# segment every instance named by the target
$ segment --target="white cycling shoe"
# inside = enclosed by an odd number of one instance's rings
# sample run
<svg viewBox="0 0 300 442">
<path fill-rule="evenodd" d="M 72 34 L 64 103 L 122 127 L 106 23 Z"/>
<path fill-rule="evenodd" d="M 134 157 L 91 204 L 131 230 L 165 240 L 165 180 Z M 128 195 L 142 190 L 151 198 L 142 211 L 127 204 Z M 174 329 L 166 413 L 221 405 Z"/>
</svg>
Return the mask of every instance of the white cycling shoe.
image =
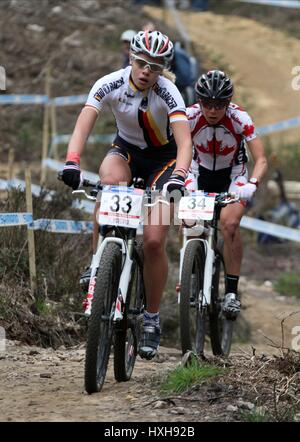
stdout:
<svg viewBox="0 0 300 442">
<path fill-rule="evenodd" d="M 235 320 L 240 312 L 241 308 L 241 303 L 236 294 L 234 293 L 227 293 L 225 296 L 223 304 L 222 311 L 227 320 L 228 319 Z"/>
<path fill-rule="evenodd" d="M 138 352 L 141 358 L 149 360 L 153 358 L 157 354 L 160 342 L 160 337 L 161 333 L 160 331 L 160 327 L 156 325 L 152 325 L 144 325 L 140 341 Z"/>
</svg>

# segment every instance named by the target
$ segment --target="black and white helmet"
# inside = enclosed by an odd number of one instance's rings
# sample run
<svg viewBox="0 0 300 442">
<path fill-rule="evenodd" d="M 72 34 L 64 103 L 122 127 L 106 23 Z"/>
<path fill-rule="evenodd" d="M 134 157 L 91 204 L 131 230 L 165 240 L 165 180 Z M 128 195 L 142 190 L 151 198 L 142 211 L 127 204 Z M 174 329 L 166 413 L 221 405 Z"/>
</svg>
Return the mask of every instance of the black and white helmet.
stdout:
<svg viewBox="0 0 300 442">
<path fill-rule="evenodd" d="M 156 58 L 163 58 L 166 65 L 170 62 L 173 56 L 173 44 L 167 36 L 158 31 L 139 31 L 132 39 L 130 48 L 132 52 L 137 53 L 144 53 L 152 57 Z"/>
<path fill-rule="evenodd" d="M 212 70 L 201 76 L 196 83 L 195 88 L 197 95 L 199 99 L 209 99 L 230 100 L 233 95 L 233 84 L 230 78 L 223 72 L 219 70 Z"/>
</svg>

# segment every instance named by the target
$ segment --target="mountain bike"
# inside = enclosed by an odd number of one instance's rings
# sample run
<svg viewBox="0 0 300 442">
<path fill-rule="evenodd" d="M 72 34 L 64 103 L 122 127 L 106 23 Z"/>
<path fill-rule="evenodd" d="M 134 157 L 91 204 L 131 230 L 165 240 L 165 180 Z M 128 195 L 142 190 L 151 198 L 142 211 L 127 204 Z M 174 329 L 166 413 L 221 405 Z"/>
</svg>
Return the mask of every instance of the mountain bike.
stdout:
<svg viewBox="0 0 300 442">
<path fill-rule="evenodd" d="M 184 219 L 193 220 L 195 224 L 192 228 L 183 227 L 183 240 L 180 257 L 179 283 L 177 287 L 180 318 L 180 330 L 182 353 L 184 354 L 189 350 L 195 351 L 199 355 L 204 358 L 205 340 L 207 334 L 210 338 L 211 348 L 214 355 L 228 356 L 230 352 L 234 324 L 234 320 L 226 318 L 221 311 L 225 293 L 225 269 L 222 251 L 222 243 L 218 238 L 218 224 L 221 207 L 238 201 L 237 197 L 233 194 L 226 193 L 214 194 L 199 192 L 193 192 L 188 196 L 181 199 L 178 217 Z"/>
<path fill-rule="evenodd" d="M 117 382 L 127 381 L 131 378 L 136 358 L 139 339 L 145 305 L 145 293 L 143 277 L 143 244 L 141 239 L 137 239 L 137 229 L 141 220 L 143 202 L 146 192 L 137 187 L 115 186 L 106 186 L 84 179 L 79 189 L 72 192 L 76 194 L 81 193 L 87 198 L 94 201 L 101 199 L 101 203 L 97 218 L 99 225 L 99 238 L 96 252 L 93 256 L 91 264 L 91 274 L 87 296 L 85 313 L 88 318 L 88 323 L 85 365 L 85 389 L 89 394 L 101 391 L 105 380 L 112 345 L 114 357 L 114 375 Z M 88 194 L 83 188 L 92 188 Z"/>
</svg>

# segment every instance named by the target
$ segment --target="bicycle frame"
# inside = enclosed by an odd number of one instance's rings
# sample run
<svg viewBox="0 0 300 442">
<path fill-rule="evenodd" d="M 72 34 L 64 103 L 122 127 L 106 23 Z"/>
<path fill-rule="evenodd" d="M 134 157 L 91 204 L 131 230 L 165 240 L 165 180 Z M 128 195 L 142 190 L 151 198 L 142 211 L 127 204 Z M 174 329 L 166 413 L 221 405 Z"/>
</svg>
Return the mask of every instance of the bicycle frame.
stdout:
<svg viewBox="0 0 300 442">
<path fill-rule="evenodd" d="M 113 319 L 114 322 L 123 319 L 122 307 L 125 303 L 131 275 L 131 271 L 133 260 L 131 259 L 134 241 L 136 234 L 130 236 L 127 244 L 125 239 L 113 237 L 106 237 L 101 234 L 99 238 L 96 252 L 93 256 L 91 266 L 91 276 L 87 296 L 87 297 L 92 303 L 96 282 L 96 274 L 100 264 L 101 259 L 104 249 L 108 243 L 114 243 L 120 246 L 122 257 L 122 271 L 118 288 L 118 296 L 116 302 L 116 306 Z"/>
<path fill-rule="evenodd" d="M 102 225 L 100 231 L 100 235 L 98 240 L 96 253 L 93 256 L 92 261 L 90 266 L 91 270 L 91 274 L 86 300 L 88 302 L 88 306 L 85 310 L 85 316 L 89 317 L 91 314 L 91 307 L 94 295 L 96 284 L 97 270 L 99 267 L 102 255 L 105 248 L 108 243 L 114 243 L 120 246 L 122 257 L 122 270 L 118 288 L 118 294 L 115 305 L 115 309 L 113 319 L 114 322 L 123 320 L 123 307 L 126 302 L 127 294 L 131 276 L 131 271 L 133 262 L 132 257 L 134 246 L 134 242 L 138 231 L 134 228 L 120 227 L 122 229 L 126 229 L 128 230 L 126 239 L 114 237 L 106 237 L 102 230 L 106 227 Z M 96 202 L 98 199 L 98 195 L 94 194 L 91 196 L 87 194 L 85 190 L 80 189 L 73 192 L 74 193 L 83 193 L 85 197 Z M 159 200 L 153 203 L 143 204 L 147 207 L 152 207 L 159 202 L 169 204 L 167 201 Z M 150 189 L 145 189 L 144 197 L 148 199 L 151 191 Z M 92 183 L 87 180 L 83 180 L 83 186 L 91 186 Z M 98 187 L 98 191 L 101 192 L 102 187 Z M 115 231 L 117 226 L 113 226 L 113 230 Z M 95 182 L 93 186 L 97 186 Z"/>
<path fill-rule="evenodd" d="M 202 301 L 199 305 L 199 310 L 204 307 L 211 305 L 211 297 L 212 283 L 214 272 L 215 250 L 215 244 L 217 243 L 218 229 L 218 224 L 217 203 L 215 203 L 214 215 L 212 220 L 203 225 L 203 230 L 200 232 L 205 238 L 196 237 L 198 238 L 188 239 L 188 237 L 191 233 L 191 229 L 184 227 L 183 230 L 183 246 L 180 251 L 179 283 L 179 288 L 181 284 L 183 260 L 188 243 L 195 241 L 203 242 L 205 254 L 205 262 L 204 275 Z M 238 201 L 234 193 L 229 200 L 223 202 L 224 205 Z M 178 304 L 180 304 L 180 290 L 178 296 Z M 196 223 L 196 228 L 199 227 Z"/>
<path fill-rule="evenodd" d="M 203 232 L 208 238 L 199 238 L 188 239 L 188 230 L 190 229 L 184 228 L 183 231 L 183 246 L 180 251 L 180 273 L 179 284 L 181 283 L 182 269 L 183 259 L 187 245 L 191 242 L 196 241 L 202 242 L 204 244 L 205 256 L 205 263 L 204 276 L 203 289 L 202 304 L 199 303 L 199 309 L 205 306 L 210 305 L 211 301 L 211 293 L 213 273 L 213 266 L 214 262 L 215 254 L 213 247 L 213 243 L 215 232 L 215 228 L 211 226 L 207 227 L 204 227 Z M 178 305 L 180 302 L 180 291 L 179 293 L 178 300 Z"/>
</svg>

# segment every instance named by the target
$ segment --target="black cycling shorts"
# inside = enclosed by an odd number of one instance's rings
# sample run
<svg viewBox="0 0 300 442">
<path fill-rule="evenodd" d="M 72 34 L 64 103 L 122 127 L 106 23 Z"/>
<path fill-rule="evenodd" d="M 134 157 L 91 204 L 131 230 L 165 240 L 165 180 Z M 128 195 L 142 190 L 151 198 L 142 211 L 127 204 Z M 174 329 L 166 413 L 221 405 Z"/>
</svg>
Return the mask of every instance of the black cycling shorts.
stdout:
<svg viewBox="0 0 300 442">
<path fill-rule="evenodd" d="M 131 170 L 132 177 L 142 178 L 144 181 L 144 186 L 161 190 L 166 182 L 167 182 L 175 167 L 177 152 L 177 147 L 174 139 L 167 144 L 161 147 L 149 148 L 142 149 L 129 143 L 117 135 L 113 143 L 106 156 L 117 155 L 124 159 L 128 164 Z"/>
<path fill-rule="evenodd" d="M 201 166 L 199 166 L 198 177 L 198 189 L 207 192 L 212 192 L 219 193 L 228 191 L 229 187 L 231 183 L 231 174 L 232 168 L 221 169 L 212 171 Z"/>
</svg>

